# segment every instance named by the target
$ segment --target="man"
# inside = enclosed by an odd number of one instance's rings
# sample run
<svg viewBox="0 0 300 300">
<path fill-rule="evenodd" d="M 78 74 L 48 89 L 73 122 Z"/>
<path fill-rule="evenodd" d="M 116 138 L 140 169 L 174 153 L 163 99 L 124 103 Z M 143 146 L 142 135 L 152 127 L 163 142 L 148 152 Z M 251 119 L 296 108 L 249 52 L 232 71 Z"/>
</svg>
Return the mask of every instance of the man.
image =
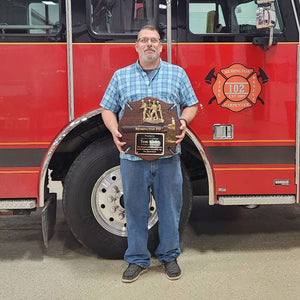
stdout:
<svg viewBox="0 0 300 300">
<path fill-rule="evenodd" d="M 197 112 L 197 105 L 198 101 L 185 71 L 180 67 L 161 61 L 160 56 L 162 49 L 159 32 L 152 25 L 146 25 L 140 30 L 135 47 L 138 54 L 138 62 L 115 72 L 101 102 L 103 110 L 102 115 L 103 121 L 111 133 L 115 144 L 120 153 L 121 169 L 127 226 L 128 246 L 124 258 L 129 264 L 122 277 L 122 282 L 133 282 L 149 267 L 151 255 L 147 247 L 148 230 L 147 226 L 149 213 L 149 188 L 151 188 L 156 204 L 159 221 L 159 244 L 154 254 L 164 267 L 168 278 L 172 280 L 181 278 L 181 271 L 177 263 L 177 258 L 180 253 L 178 228 L 182 201 L 182 177 L 180 163 L 180 148 L 179 144 L 185 136 L 187 124 L 194 118 Z M 146 97 L 152 97 L 157 98 L 165 102 L 177 104 L 178 111 L 180 115 L 180 108 L 183 108 L 180 119 L 181 127 L 181 134 L 176 137 L 177 149 L 176 154 L 150 161 L 143 160 L 133 155 L 126 154 L 122 148 L 127 142 L 121 140 L 122 136 L 118 129 L 118 122 L 122 117 L 124 110 L 125 103 L 129 101 L 137 101 Z"/>
</svg>

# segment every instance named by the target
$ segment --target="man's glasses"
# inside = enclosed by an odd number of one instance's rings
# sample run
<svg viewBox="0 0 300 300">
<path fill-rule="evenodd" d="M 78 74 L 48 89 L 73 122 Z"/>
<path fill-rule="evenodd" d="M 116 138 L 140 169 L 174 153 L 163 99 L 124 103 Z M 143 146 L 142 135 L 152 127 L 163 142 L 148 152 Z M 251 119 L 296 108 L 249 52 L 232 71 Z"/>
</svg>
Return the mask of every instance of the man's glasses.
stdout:
<svg viewBox="0 0 300 300">
<path fill-rule="evenodd" d="M 149 40 L 150 40 L 152 44 L 156 44 L 159 43 L 160 40 L 156 38 L 155 38 L 141 37 L 143 38 L 139 38 L 137 41 L 143 44 L 145 44 L 149 42 Z"/>
</svg>

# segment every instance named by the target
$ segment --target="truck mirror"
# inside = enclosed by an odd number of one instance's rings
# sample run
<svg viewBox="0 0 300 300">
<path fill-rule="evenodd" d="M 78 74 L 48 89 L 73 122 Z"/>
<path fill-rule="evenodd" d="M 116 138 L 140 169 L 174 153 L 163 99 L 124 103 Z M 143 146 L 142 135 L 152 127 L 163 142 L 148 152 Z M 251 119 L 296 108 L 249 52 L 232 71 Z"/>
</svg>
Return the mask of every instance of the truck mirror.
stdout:
<svg viewBox="0 0 300 300">
<path fill-rule="evenodd" d="M 275 0 L 256 0 L 256 2 L 258 6 L 256 13 L 256 27 L 258 30 L 265 29 L 269 29 L 269 37 L 268 41 L 264 38 L 255 38 L 253 42 L 257 45 L 263 46 L 264 49 L 267 49 L 274 45 L 273 38 L 273 34 L 274 28 L 276 24 L 276 15 L 275 8 L 274 4 Z"/>
</svg>

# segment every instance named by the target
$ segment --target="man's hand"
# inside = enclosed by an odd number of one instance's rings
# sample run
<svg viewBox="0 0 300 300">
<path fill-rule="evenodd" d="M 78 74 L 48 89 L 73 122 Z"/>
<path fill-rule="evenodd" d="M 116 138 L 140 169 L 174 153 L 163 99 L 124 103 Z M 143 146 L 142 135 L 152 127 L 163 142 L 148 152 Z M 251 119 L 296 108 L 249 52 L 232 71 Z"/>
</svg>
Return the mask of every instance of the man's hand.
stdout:
<svg viewBox="0 0 300 300">
<path fill-rule="evenodd" d="M 182 131 L 181 134 L 176 136 L 176 144 L 178 144 L 184 139 L 186 132 L 187 128 L 187 124 L 193 120 L 197 113 L 198 109 L 198 105 L 196 103 L 195 105 L 187 107 L 186 107 L 183 109 L 180 121 L 181 124 L 180 129 Z"/>
<path fill-rule="evenodd" d="M 104 122 L 105 125 L 111 133 L 113 138 L 113 140 L 119 152 L 123 154 L 125 153 L 122 148 L 126 143 L 127 142 L 121 142 L 120 139 L 122 138 L 122 134 L 119 132 L 118 128 L 118 124 L 117 117 L 115 113 L 109 110 L 105 109 L 103 109 L 102 114 L 102 118 Z"/>
<path fill-rule="evenodd" d="M 120 153 L 125 154 L 125 153 L 122 148 L 126 143 L 127 142 L 121 142 L 120 139 L 122 138 L 122 134 L 117 130 L 114 130 L 114 132 L 111 132 L 113 137 L 114 142 L 116 146 Z"/>
<path fill-rule="evenodd" d="M 180 125 L 180 130 L 182 131 L 180 135 L 176 135 L 176 144 L 178 144 L 184 139 L 186 132 L 186 122 L 184 120 L 180 120 L 181 126 Z"/>
</svg>

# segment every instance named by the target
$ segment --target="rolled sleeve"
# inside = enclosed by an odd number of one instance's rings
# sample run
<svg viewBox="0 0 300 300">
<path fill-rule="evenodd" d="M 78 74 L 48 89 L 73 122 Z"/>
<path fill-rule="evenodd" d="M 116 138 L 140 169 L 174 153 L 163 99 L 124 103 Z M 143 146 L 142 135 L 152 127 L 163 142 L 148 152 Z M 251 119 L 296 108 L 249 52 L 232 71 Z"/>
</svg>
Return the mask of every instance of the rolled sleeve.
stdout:
<svg viewBox="0 0 300 300">
<path fill-rule="evenodd" d="M 181 107 L 193 106 L 199 102 L 196 96 L 189 79 L 185 71 L 183 70 L 182 69 L 181 86 L 180 92 L 181 94 L 180 100 L 181 102 Z"/>
<path fill-rule="evenodd" d="M 118 86 L 117 74 L 115 73 L 112 78 L 101 101 L 100 104 L 101 107 L 114 112 L 114 113 L 118 113 L 120 110 L 119 100 L 120 98 Z"/>
</svg>

